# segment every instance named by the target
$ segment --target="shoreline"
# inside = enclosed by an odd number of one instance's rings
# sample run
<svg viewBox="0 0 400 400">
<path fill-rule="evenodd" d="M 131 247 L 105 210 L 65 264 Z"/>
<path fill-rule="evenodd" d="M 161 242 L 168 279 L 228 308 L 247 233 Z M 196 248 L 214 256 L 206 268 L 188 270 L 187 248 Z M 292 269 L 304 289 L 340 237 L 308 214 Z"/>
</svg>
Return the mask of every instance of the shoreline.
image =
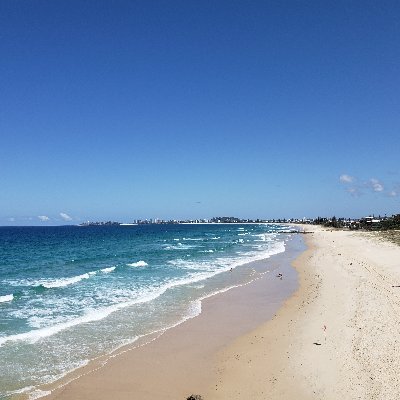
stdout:
<svg viewBox="0 0 400 400">
<path fill-rule="evenodd" d="M 295 269 L 287 265 L 287 258 L 282 257 L 277 269 L 246 285 L 204 299 L 201 314 L 165 332 L 149 344 L 126 351 L 109 360 L 107 365 L 56 390 L 44 399 L 112 399 L 119 400 L 132 399 L 149 400 L 155 397 L 184 399 L 191 394 L 200 394 L 204 400 L 241 399 L 336 399 L 342 397 L 348 399 L 397 399 L 400 394 L 400 381 L 397 372 L 400 367 L 400 334 L 398 330 L 400 303 L 400 247 L 369 236 L 362 232 L 339 231 L 307 226 L 303 227 L 314 232 L 302 236 L 308 246 L 293 262 Z M 282 284 L 292 284 L 290 292 L 282 292 Z M 282 271 L 284 276 L 283 282 L 275 276 Z M 279 255 L 269 260 L 275 263 Z"/>
<path fill-rule="evenodd" d="M 206 399 L 306 399 L 397 399 L 400 395 L 400 379 L 398 375 L 400 364 L 400 334 L 398 330 L 400 303 L 400 293 L 396 283 L 400 285 L 400 247 L 390 243 L 375 240 L 362 232 L 334 231 L 313 226 L 313 235 L 307 235 L 309 249 L 296 260 L 295 267 L 299 274 L 300 284 L 298 291 L 284 303 L 273 319 L 260 326 L 252 332 L 239 338 L 225 348 L 217 357 L 218 373 L 214 380 L 214 385 L 208 387 Z"/>
<path fill-rule="evenodd" d="M 52 393 L 40 398 L 47 399 L 108 398 L 112 396 L 123 399 L 150 399 L 157 395 L 173 398 L 182 398 L 202 389 L 212 380 L 215 354 L 229 342 L 255 328 L 267 319 L 272 317 L 281 304 L 297 289 L 297 276 L 287 259 L 293 260 L 304 248 L 303 241 L 297 235 L 292 238 L 289 250 L 275 255 L 265 260 L 253 262 L 254 268 L 272 269 L 252 282 L 209 296 L 202 300 L 202 310 L 199 315 L 153 336 L 157 340 L 145 340 L 150 344 L 142 345 L 135 344 L 119 349 L 114 356 L 109 356 L 105 366 L 94 366 L 93 362 L 66 376 L 55 385 L 47 385 L 39 388 L 44 391 L 52 389 Z M 275 275 L 282 270 L 286 278 L 280 281 Z M 132 372 L 129 377 L 125 374 L 128 370 Z M 257 308 L 259 312 L 250 312 Z"/>
<path fill-rule="evenodd" d="M 16 300 L 1 309 L 5 327 L 0 343 L 0 358 L 4 360 L 1 370 L 1 397 L 10 398 L 34 398 L 33 391 L 64 378 L 70 372 L 105 354 L 151 332 L 158 332 L 199 313 L 198 300 L 238 282 L 243 283 L 257 276 L 249 262 L 269 258 L 273 253 L 283 252 L 290 235 L 277 236 L 274 232 L 282 226 L 266 226 L 238 227 L 226 226 L 205 228 L 185 226 L 164 228 L 155 226 L 142 234 L 128 233 L 122 229 L 106 229 L 102 232 L 82 232 L 60 229 L 48 232 L 25 229 L 17 234 L 15 246 L 11 246 L 9 272 L 2 270 L 3 293 L 16 293 Z M 20 255 L 26 258 L 26 264 L 32 267 L 25 272 L 18 268 L 18 245 L 41 255 L 30 262 L 28 251 Z M 51 261 L 48 268 L 42 269 L 41 258 Z M 12 237 L 15 232 L 5 231 L 1 237 Z M 17 279 L 8 279 L 13 273 Z M 231 275 L 230 269 L 238 271 Z"/>
<path fill-rule="evenodd" d="M 216 362 L 218 373 L 213 384 L 208 387 L 204 398 L 216 400 L 223 399 L 246 399 L 250 398 L 261 399 L 307 399 L 306 391 L 301 382 L 297 382 L 295 387 L 292 383 L 284 382 L 285 390 L 277 387 L 278 379 L 285 379 L 287 365 L 290 357 L 288 350 L 291 346 L 292 329 L 291 325 L 296 315 L 296 311 L 300 311 L 304 305 L 310 302 L 310 288 L 319 289 L 318 283 L 313 273 L 305 268 L 307 262 L 313 255 L 316 249 L 316 245 L 308 235 L 305 239 L 306 249 L 291 263 L 298 275 L 298 286 L 295 292 L 285 301 L 272 318 L 266 321 L 251 332 L 236 339 L 225 347 L 216 357 Z M 300 226 L 305 230 L 310 229 L 309 225 Z"/>
</svg>

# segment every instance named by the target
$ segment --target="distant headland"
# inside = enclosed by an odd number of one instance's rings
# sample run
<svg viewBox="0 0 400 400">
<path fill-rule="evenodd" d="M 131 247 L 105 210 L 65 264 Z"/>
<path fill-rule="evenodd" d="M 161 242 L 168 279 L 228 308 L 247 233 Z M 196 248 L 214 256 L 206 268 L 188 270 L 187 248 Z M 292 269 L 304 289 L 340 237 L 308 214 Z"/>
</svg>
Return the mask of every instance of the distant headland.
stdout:
<svg viewBox="0 0 400 400">
<path fill-rule="evenodd" d="M 279 223 L 322 225 L 326 227 L 339 228 L 345 228 L 353 230 L 363 229 L 366 230 L 383 230 L 400 229 L 400 214 L 389 216 L 378 216 L 372 215 L 365 217 L 356 219 L 352 218 L 334 217 L 319 217 L 312 219 L 304 218 L 300 219 L 296 218 L 262 219 L 246 219 L 235 217 L 214 217 L 210 219 L 191 219 L 179 220 L 173 219 L 167 220 L 155 218 L 156 219 L 137 219 L 128 223 L 124 223 L 113 221 L 99 221 L 93 222 L 89 221 L 79 224 L 79 226 L 133 226 L 138 225 L 165 224 L 240 224 Z"/>
</svg>

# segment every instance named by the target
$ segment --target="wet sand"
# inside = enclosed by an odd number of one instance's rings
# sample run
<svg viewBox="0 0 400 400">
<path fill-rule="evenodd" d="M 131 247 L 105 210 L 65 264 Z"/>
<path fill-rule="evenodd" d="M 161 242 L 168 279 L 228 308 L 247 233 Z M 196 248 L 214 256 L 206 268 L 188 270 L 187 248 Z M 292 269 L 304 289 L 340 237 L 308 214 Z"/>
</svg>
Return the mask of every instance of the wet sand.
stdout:
<svg viewBox="0 0 400 400">
<path fill-rule="evenodd" d="M 219 372 L 216 355 L 235 339 L 250 332 L 274 315 L 290 295 L 294 293 L 298 286 L 297 274 L 290 264 L 304 248 L 302 238 L 294 236 L 289 251 L 273 256 L 265 262 L 261 261 L 252 264 L 259 270 L 266 270 L 263 277 L 244 286 L 238 287 L 202 300 L 202 314 L 167 331 L 148 344 L 141 347 L 126 351 L 108 360 L 106 365 L 94 371 L 93 366 L 85 367 L 77 371 L 80 377 L 58 389 L 43 399 L 111 399 L 115 400 L 136 399 L 144 400 L 157 398 L 174 399 L 184 399 L 192 393 L 204 394 Z M 284 278 L 280 279 L 277 274 L 282 274 Z M 233 269 L 232 274 L 238 273 Z"/>
</svg>

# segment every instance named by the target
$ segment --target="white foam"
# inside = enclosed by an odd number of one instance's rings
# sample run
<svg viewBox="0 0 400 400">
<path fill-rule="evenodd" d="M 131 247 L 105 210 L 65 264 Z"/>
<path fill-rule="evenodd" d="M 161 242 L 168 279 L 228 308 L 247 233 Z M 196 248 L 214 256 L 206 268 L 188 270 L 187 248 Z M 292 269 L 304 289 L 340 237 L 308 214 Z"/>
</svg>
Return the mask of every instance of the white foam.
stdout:
<svg viewBox="0 0 400 400">
<path fill-rule="evenodd" d="M 198 284 L 196 285 L 192 285 L 193 288 L 200 289 L 202 289 L 206 286 L 203 284 Z"/>
<path fill-rule="evenodd" d="M 116 268 L 115 266 L 112 267 L 104 268 L 100 270 L 101 272 L 106 274 L 109 273 L 113 272 Z"/>
<path fill-rule="evenodd" d="M 35 389 L 35 386 L 26 386 L 28 387 L 24 387 L 24 388 L 12 391 L 6 392 L 6 395 L 19 394 L 25 393 L 31 390 Z"/>
<path fill-rule="evenodd" d="M 9 294 L 9 295 L 0 296 L 0 303 L 12 301 L 14 297 L 13 294 Z"/>
<path fill-rule="evenodd" d="M 99 272 L 105 274 L 113 272 L 117 268 L 115 266 L 111 267 L 104 268 L 96 271 L 91 271 L 80 275 L 67 278 L 49 279 L 43 279 L 34 281 L 25 279 L 17 280 L 10 280 L 6 283 L 16 286 L 37 286 L 41 285 L 46 288 L 53 288 L 64 287 L 69 285 L 74 284 L 82 280 L 87 279 L 98 274 Z M 1 301 L 1 295 L 0 297 L 0 303 Z"/>
<path fill-rule="evenodd" d="M 214 275 L 214 273 L 208 273 L 204 274 L 192 274 L 185 278 L 174 280 L 149 292 L 146 292 L 138 295 L 137 299 L 116 304 L 96 310 L 88 310 L 84 315 L 56 325 L 33 330 L 20 334 L 16 334 L 4 337 L 0 337 L 0 348 L 7 342 L 21 341 L 25 341 L 29 343 L 35 343 L 43 338 L 48 337 L 75 326 L 101 320 L 113 313 L 124 308 L 137 304 L 149 302 L 157 298 L 163 294 L 169 289 L 178 286 L 200 281 Z"/>
<path fill-rule="evenodd" d="M 65 322 L 43 328 L 32 330 L 24 333 L 12 335 L 4 337 L 0 337 L 0 347 L 7 342 L 14 341 L 26 341 L 29 343 L 35 343 L 41 339 L 51 336 L 69 328 L 82 324 L 98 321 L 105 318 L 112 313 L 120 309 L 136 303 L 137 302 L 126 302 L 117 304 L 97 310 L 90 310 L 81 316 Z"/>
<path fill-rule="evenodd" d="M 29 400 L 35 400 L 37 399 L 48 395 L 51 394 L 51 391 L 45 391 L 38 389 L 35 390 L 29 394 Z"/>
<path fill-rule="evenodd" d="M 13 391 L 7 392 L 6 391 L 6 395 L 10 395 L 11 396 L 17 394 L 24 394 L 28 392 L 28 399 L 30 400 L 34 400 L 48 395 L 51 394 L 51 391 L 45 391 L 38 389 L 34 386 L 28 386 L 21 389 Z"/>
<path fill-rule="evenodd" d="M 112 313 L 122 309 L 136 304 L 149 302 L 160 296 L 168 290 L 177 286 L 189 284 L 193 284 L 234 268 L 251 262 L 268 258 L 272 255 L 280 253 L 285 251 L 285 245 L 283 241 L 273 243 L 269 243 L 267 248 L 263 251 L 254 251 L 243 254 L 239 257 L 229 258 L 217 258 L 209 262 L 192 262 L 188 260 L 172 260 L 167 263 L 178 266 L 192 271 L 185 277 L 172 280 L 157 287 L 153 287 L 150 291 L 148 287 L 137 293 L 133 299 L 126 298 L 121 302 L 99 309 L 87 309 L 83 315 L 57 324 L 6 337 L 0 337 L 0 347 L 6 343 L 12 341 L 26 341 L 30 343 L 35 343 L 41 339 L 58 333 L 66 329 L 79 325 L 102 320 Z M 144 266 L 147 265 L 143 260 L 130 264 Z"/>
<path fill-rule="evenodd" d="M 84 279 L 89 279 L 90 277 L 91 276 L 96 274 L 96 272 L 90 272 L 84 274 L 68 278 L 63 278 L 51 280 L 44 280 L 38 281 L 38 284 L 41 285 L 46 288 L 55 288 L 64 287 L 69 285 L 74 284 Z"/>
<path fill-rule="evenodd" d="M 141 260 L 140 261 L 133 263 L 126 264 L 127 266 L 134 267 L 144 267 L 148 266 L 148 263 L 144 262 L 146 261 Z"/>
<path fill-rule="evenodd" d="M 244 252 L 237 252 L 238 257 L 219 257 L 209 261 L 195 261 L 180 259 L 172 260 L 168 261 L 168 264 L 178 267 L 179 269 L 183 269 L 197 271 L 197 275 L 201 270 L 202 279 L 207 279 L 202 274 L 207 272 L 207 278 L 222 272 L 228 271 L 233 268 L 256 261 L 258 261 L 269 258 L 271 256 L 285 251 L 285 245 L 283 241 L 281 242 L 275 242 L 273 245 L 269 244 L 267 249 L 265 246 L 259 246 L 256 250 Z"/>
<path fill-rule="evenodd" d="M 164 246 L 164 249 L 167 250 L 185 250 L 195 248 L 199 247 L 198 246 L 192 245 L 184 244 L 180 242 L 179 242 L 175 245 L 170 245 Z"/>
</svg>

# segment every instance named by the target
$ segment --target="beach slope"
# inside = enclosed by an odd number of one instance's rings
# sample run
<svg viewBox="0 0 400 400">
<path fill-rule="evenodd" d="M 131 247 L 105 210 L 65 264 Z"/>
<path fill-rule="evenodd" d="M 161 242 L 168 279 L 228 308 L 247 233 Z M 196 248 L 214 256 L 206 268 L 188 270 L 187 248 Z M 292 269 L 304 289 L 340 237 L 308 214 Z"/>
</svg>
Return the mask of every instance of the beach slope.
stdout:
<svg viewBox="0 0 400 400">
<path fill-rule="evenodd" d="M 376 240 L 366 233 L 355 233 L 348 231 L 330 231 L 311 226 L 305 229 L 314 232 L 306 236 L 310 248 L 294 263 L 300 277 L 300 288 L 285 304 L 273 318 L 252 332 L 236 340 L 218 354 L 218 375 L 208 390 L 206 399 L 339 399 L 399 399 L 400 341 L 399 321 L 400 309 L 400 246 Z"/>
</svg>

